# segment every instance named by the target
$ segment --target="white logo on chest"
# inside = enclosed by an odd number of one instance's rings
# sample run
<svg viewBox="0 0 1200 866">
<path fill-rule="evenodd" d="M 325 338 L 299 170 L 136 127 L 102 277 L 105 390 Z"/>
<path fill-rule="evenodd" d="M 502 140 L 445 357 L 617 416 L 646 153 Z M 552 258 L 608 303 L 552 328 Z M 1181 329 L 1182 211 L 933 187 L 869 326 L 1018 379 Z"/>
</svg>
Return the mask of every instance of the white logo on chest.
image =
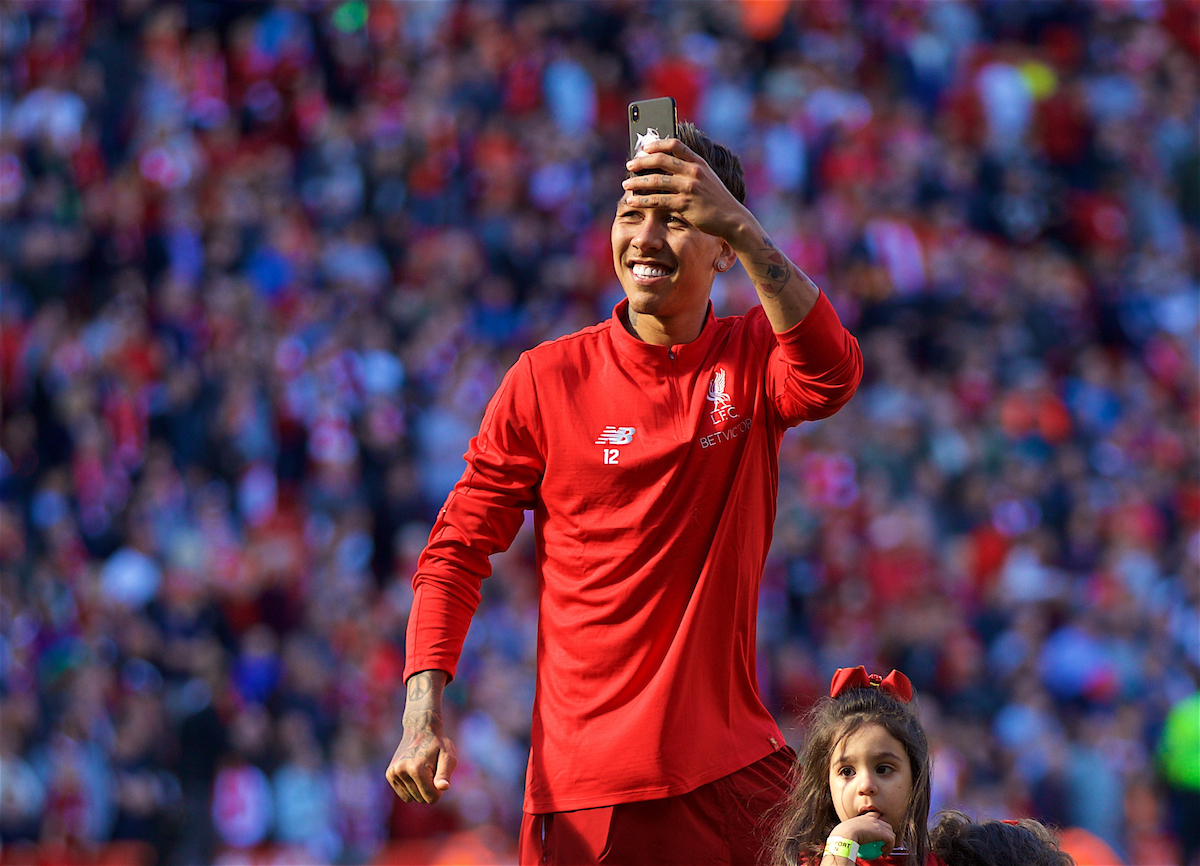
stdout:
<svg viewBox="0 0 1200 866">
<path fill-rule="evenodd" d="M 606 426 L 595 443 L 598 445 L 608 444 L 613 445 L 625 445 L 631 442 L 636 431 L 635 427 L 626 427 Z"/>
<path fill-rule="evenodd" d="M 724 368 L 716 368 L 708 388 L 707 400 L 713 404 L 710 415 L 713 424 L 717 424 L 727 420 L 739 417 L 737 410 L 733 407 L 731 399 L 725 390 L 727 374 Z"/>
<path fill-rule="evenodd" d="M 598 445 L 627 445 L 631 443 L 637 428 L 621 426 L 606 426 L 594 443 Z M 606 448 L 603 449 L 603 463 L 607 465 L 617 465 L 620 461 L 620 452 L 618 448 Z"/>
</svg>

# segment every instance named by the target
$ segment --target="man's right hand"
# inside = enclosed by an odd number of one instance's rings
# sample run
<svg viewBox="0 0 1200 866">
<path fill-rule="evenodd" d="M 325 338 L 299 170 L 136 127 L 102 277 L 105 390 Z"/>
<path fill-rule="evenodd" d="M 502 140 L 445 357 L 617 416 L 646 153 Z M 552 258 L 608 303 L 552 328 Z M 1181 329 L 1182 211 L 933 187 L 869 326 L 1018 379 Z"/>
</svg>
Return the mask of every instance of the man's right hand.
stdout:
<svg viewBox="0 0 1200 866">
<path fill-rule="evenodd" d="M 450 786 L 450 777 L 457 764 L 456 751 L 452 741 L 444 734 L 441 710 L 442 694 L 447 678 L 445 671 L 432 670 L 416 673 L 407 681 L 407 696 L 403 719 L 403 737 L 386 772 L 387 781 L 404 802 L 435 803 Z"/>
</svg>

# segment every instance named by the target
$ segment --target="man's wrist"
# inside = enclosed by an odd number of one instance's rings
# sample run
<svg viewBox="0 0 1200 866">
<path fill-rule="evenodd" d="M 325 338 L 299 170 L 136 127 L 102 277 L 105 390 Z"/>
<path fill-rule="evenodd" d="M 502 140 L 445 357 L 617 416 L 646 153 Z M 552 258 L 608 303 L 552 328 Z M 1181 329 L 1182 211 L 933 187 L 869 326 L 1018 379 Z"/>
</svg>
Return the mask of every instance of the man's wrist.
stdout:
<svg viewBox="0 0 1200 866">
<path fill-rule="evenodd" d="M 410 677 L 406 684 L 406 700 L 411 705 L 423 705 L 440 709 L 442 695 L 447 679 L 446 672 L 437 669 L 417 672 Z"/>
<path fill-rule="evenodd" d="M 751 212 L 747 208 L 744 218 L 738 221 L 728 235 L 724 238 L 736 254 L 740 256 L 744 253 L 751 254 L 763 246 L 763 238 L 768 235 Z"/>
</svg>

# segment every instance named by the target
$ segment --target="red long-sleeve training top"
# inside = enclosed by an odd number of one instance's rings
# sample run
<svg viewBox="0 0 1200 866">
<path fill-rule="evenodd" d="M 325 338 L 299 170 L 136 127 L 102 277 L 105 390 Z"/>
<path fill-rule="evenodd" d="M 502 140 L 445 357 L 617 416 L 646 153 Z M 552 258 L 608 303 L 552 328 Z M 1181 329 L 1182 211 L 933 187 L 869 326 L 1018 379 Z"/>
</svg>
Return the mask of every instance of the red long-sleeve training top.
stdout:
<svg viewBox="0 0 1200 866">
<path fill-rule="evenodd" d="M 745 316 L 718 318 L 710 313 L 697 340 L 668 348 L 639 341 L 620 323 L 626 300 L 617 305 L 611 320 L 524 352 L 500 385 L 466 454 L 467 468 L 441 511 L 414 577 L 415 595 L 408 625 L 405 677 L 432 668 L 454 673 L 469 623 L 480 599 L 480 581 L 491 573 L 488 556 L 510 545 L 528 508 L 534 512 L 539 590 L 537 677 L 524 811 L 537 814 L 679 795 L 737 770 L 783 746 L 779 728 L 758 697 L 755 670 L 756 619 L 759 584 L 776 514 L 779 445 L 786 427 L 832 414 L 852 395 L 861 377 L 863 359 L 825 296 L 796 327 L 776 336 L 759 306 Z"/>
</svg>

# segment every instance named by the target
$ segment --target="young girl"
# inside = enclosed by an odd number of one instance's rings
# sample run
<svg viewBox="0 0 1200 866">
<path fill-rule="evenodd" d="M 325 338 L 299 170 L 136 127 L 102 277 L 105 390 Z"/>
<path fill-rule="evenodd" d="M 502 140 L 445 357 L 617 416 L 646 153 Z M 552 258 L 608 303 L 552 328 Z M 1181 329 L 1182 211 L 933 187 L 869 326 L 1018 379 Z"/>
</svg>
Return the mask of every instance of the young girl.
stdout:
<svg viewBox="0 0 1200 866">
<path fill-rule="evenodd" d="M 929 853 L 927 824 L 930 804 L 930 766 L 928 742 L 919 720 L 911 684 L 904 674 L 893 670 L 886 678 L 869 674 L 862 667 L 838 669 L 832 680 L 829 699 L 823 699 L 808 716 L 809 735 L 799 762 L 799 779 L 784 808 L 773 853 L 773 862 L 790 866 L 848 866 L 858 861 L 876 866 L 940 866 L 941 861 Z"/>
<path fill-rule="evenodd" d="M 1075 866 L 1075 862 L 1070 855 L 1061 850 L 1052 832 L 1035 820 L 1006 821 L 986 820 L 975 824 L 962 812 L 948 811 L 941 814 L 937 823 L 930 835 L 931 848 L 944 860 L 957 866 Z"/>
</svg>

